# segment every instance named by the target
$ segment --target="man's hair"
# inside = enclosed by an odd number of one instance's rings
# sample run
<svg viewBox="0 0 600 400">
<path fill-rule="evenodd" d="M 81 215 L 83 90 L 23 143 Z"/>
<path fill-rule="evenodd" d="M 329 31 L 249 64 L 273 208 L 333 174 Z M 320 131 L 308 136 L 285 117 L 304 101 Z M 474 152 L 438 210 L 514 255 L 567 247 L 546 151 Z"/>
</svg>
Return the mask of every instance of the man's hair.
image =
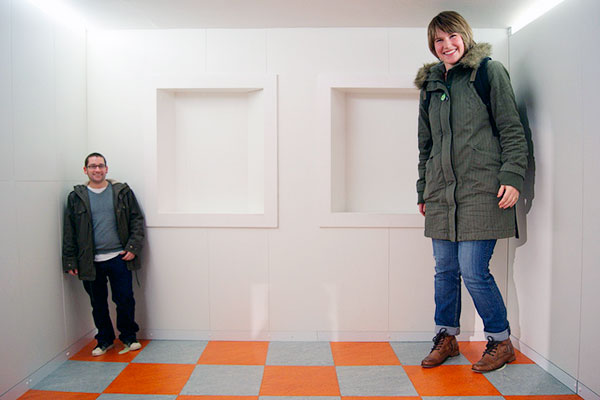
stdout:
<svg viewBox="0 0 600 400">
<path fill-rule="evenodd" d="M 435 50 L 435 41 L 437 29 L 449 34 L 452 33 L 458 33 L 462 38 L 465 48 L 465 54 L 476 44 L 473 38 L 472 30 L 467 21 L 458 13 L 454 11 L 443 11 L 433 18 L 429 24 L 427 32 L 429 49 L 436 58 L 438 57 Z"/>
<path fill-rule="evenodd" d="M 84 167 L 87 167 L 89 158 L 94 157 L 100 157 L 104 160 L 104 164 L 107 165 L 106 159 L 102 154 L 95 152 L 94 152 L 90 154 L 85 158 Z"/>
</svg>

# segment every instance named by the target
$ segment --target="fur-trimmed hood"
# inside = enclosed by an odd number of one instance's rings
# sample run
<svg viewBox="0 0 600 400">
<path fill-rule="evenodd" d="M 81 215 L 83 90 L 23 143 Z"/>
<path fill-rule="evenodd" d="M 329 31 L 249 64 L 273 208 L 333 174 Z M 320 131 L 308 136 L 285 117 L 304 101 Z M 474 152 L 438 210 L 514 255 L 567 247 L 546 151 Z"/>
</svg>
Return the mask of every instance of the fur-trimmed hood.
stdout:
<svg viewBox="0 0 600 400">
<path fill-rule="evenodd" d="M 458 64 L 471 69 L 477 68 L 485 57 L 489 57 L 491 54 L 491 45 L 488 43 L 478 43 L 473 46 L 461 59 Z M 428 78 L 433 67 L 440 65 L 444 66 L 441 62 L 425 63 L 419 70 L 414 81 L 415 86 L 419 89 L 423 88 Z"/>
</svg>

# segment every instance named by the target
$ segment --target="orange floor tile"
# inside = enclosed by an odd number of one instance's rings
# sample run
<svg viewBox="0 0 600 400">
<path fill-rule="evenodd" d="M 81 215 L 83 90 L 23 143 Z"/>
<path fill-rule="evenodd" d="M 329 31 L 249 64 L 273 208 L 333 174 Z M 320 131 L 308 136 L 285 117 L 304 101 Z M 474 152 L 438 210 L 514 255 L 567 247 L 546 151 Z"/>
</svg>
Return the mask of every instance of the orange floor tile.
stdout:
<svg viewBox="0 0 600 400">
<path fill-rule="evenodd" d="M 30 390 L 20 397 L 19 396 L 19 400 L 50 400 L 48 399 L 57 400 L 93 400 L 97 399 L 101 395 L 98 393 L 86 393 L 64 392 L 51 391 L 37 390 Z"/>
<path fill-rule="evenodd" d="M 94 339 L 93 341 L 89 343 L 77 353 L 70 358 L 71 360 L 78 361 L 110 362 L 131 362 L 149 342 L 149 340 L 138 340 L 143 347 L 139 350 L 126 353 L 122 355 L 118 354 L 124 347 L 120 341 L 115 341 L 114 347 L 108 350 L 104 355 L 98 356 L 92 356 L 91 352 L 96 347 L 97 343 Z"/>
<path fill-rule="evenodd" d="M 210 341 L 199 360 L 198 364 L 234 365 L 264 365 L 266 360 L 269 344 L 268 342 L 250 342 Z"/>
<path fill-rule="evenodd" d="M 331 347 L 335 365 L 340 366 L 380 365 L 400 365 L 398 358 L 389 343 L 385 342 L 363 342 L 359 343 L 353 342 L 332 342 Z"/>
<path fill-rule="evenodd" d="M 188 364 L 141 364 L 131 363 L 126 367 L 108 387 L 104 392 L 109 393 L 138 394 L 167 394 L 175 395 L 179 394 L 191 375 L 194 369 L 194 365 Z"/>
<path fill-rule="evenodd" d="M 501 395 L 498 391 L 486 378 L 483 374 L 474 373 L 471 369 L 471 365 L 443 365 L 435 368 L 423 368 L 420 366 L 405 366 L 403 367 L 418 393 L 422 396 L 484 396 Z"/>
<path fill-rule="evenodd" d="M 323 366 L 265 366 L 262 384 L 260 392 L 260 396 L 340 396 L 340 392 L 335 367 Z"/>
<path fill-rule="evenodd" d="M 471 363 L 475 363 L 480 360 L 486 347 L 487 342 L 482 341 L 470 342 L 462 342 L 462 340 L 459 344 L 459 348 L 462 355 L 468 359 Z M 534 364 L 534 362 L 524 355 L 519 351 L 515 349 L 516 360 L 512 363 L 519 364 Z"/>
<path fill-rule="evenodd" d="M 342 400 L 421 400 L 421 397 L 416 396 L 375 396 L 371 397 L 365 396 L 344 396 L 343 395 Z"/>
</svg>

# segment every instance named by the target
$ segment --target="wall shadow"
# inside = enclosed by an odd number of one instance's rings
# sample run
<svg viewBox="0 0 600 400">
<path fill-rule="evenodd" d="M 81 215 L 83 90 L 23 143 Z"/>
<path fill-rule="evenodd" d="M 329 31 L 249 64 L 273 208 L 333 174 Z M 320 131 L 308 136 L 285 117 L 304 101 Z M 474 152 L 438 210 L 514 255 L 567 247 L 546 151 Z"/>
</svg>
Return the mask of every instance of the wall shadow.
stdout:
<svg viewBox="0 0 600 400">
<path fill-rule="evenodd" d="M 527 167 L 524 179 L 523 188 L 516 206 L 516 214 L 518 234 L 516 238 L 510 238 L 508 248 L 507 295 L 507 308 L 508 306 L 508 301 L 511 301 L 510 314 L 511 329 L 513 335 L 520 337 L 520 327 L 519 323 L 520 319 L 518 293 L 516 289 L 516 284 L 514 280 L 515 273 L 514 269 L 517 249 L 525 245 L 528 239 L 528 233 L 527 216 L 532 209 L 535 196 L 535 186 L 536 168 L 534 142 L 534 135 L 531 129 L 529 118 L 530 113 L 535 116 L 535 100 L 533 95 L 533 91 L 526 83 L 519 88 L 519 94 L 517 98 L 517 105 L 520 118 L 524 130 L 528 148 L 528 160 Z M 528 82 L 525 78 L 524 82 Z"/>
</svg>

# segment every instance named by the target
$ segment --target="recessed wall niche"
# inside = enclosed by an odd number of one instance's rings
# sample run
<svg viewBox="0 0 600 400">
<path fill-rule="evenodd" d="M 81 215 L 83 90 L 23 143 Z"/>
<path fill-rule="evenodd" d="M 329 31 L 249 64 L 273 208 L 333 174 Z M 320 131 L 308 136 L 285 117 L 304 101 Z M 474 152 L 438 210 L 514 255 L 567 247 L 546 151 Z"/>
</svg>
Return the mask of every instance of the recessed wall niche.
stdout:
<svg viewBox="0 0 600 400">
<path fill-rule="evenodd" d="M 248 227 L 277 227 L 277 122 L 276 77 L 212 76 L 198 81 L 175 85 L 153 84 L 151 95 L 154 99 L 154 115 L 148 150 L 149 179 L 148 188 L 152 192 L 147 213 L 148 226 Z"/>
<path fill-rule="evenodd" d="M 411 83 L 400 77 L 363 77 L 319 76 L 319 84 L 322 161 L 324 176 L 322 183 L 322 226 L 327 227 L 345 226 L 362 227 L 423 227 L 423 218 L 417 212 L 415 184 L 417 177 L 418 150 L 417 145 L 417 127 L 419 92 L 411 87 Z"/>
</svg>

